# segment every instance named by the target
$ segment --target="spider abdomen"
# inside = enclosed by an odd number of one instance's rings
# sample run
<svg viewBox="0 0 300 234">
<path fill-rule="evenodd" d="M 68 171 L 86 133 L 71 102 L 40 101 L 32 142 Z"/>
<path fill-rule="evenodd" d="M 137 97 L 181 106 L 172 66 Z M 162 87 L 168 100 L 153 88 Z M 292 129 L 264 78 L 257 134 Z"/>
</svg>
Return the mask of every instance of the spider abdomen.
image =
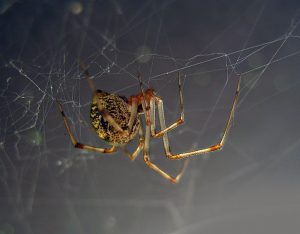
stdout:
<svg viewBox="0 0 300 234">
<path fill-rule="evenodd" d="M 90 112 L 91 123 L 94 129 L 99 137 L 100 138 L 113 145 L 121 145 L 126 144 L 135 137 L 137 133 L 140 126 L 140 122 L 138 118 L 135 119 L 133 126 L 129 135 L 124 134 L 118 130 L 107 121 L 104 115 L 105 113 L 106 113 L 110 115 L 117 124 L 124 130 L 128 130 L 128 125 L 130 117 L 129 105 L 126 101 L 126 98 L 98 90 L 93 94 Z M 99 110 L 98 106 L 100 106 L 100 109 L 106 111 L 104 113 Z"/>
</svg>

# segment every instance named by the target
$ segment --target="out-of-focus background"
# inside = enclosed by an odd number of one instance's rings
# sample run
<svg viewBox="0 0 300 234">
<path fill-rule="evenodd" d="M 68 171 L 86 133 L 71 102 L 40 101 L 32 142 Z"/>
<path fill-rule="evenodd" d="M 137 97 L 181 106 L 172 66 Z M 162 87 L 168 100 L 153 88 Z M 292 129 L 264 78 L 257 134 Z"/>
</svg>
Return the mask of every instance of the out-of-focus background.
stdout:
<svg viewBox="0 0 300 234">
<path fill-rule="evenodd" d="M 2 0 L 0 4 L 0 211 L 0 234 L 41 234 L 160 233 L 172 234 L 209 233 L 251 234 L 258 233 L 298 233 L 300 226 L 300 113 L 299 109 L 300 91 L 300 22 L 299 12 L 300 2 L 296 0 L 252 1 L 226 0 L 194 1 L 130 1 L 122 0 L 98 1 Z M 209 146 L 218 142 L 225 125 L 234 95 L 238 76 L 242 78 L 241 93 L 233 124 L 225 146 L 221 151 L 191 158 L 188 169 L 178 185 L 171 184 L 146 166 L 141 155 L 132 163 L 121 151 L 111 155 L 103 155 L 73 148 L 65 128 L 55 100 L 61 101 L 78 141 L 100 147 L 106 146 L 91 129 L 89 119 L 91 91 L 77 62 L 83 58 L 98 89 L 127 96 L 139 93 L 137 74 L 142 73 L 144 88 L 153 87 L 164 100 L 166 121 L 168 125 L 179 117 L 179 107 L 177 75 L 179 71 L 182 77 L 186 123 L 169 133 L 172 152 L 178 153 Z M 165 159 L 161 139 L 151 140 L 151 157 L 155 162 L 174 176 L 183 162 Z M 134 140 L 127 148 L 132 151 L 138 142 Z"/>
</svg>

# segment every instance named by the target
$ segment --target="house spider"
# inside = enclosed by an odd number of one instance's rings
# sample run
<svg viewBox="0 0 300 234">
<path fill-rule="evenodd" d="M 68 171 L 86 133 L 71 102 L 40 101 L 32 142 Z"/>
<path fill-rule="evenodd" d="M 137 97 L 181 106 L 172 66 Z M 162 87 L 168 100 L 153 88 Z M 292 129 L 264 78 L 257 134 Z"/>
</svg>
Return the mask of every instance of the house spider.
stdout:
<svg viewBox="0 0 300 234">
<path fill-rule="evenodd" d="M 240 78 L 239 78 L 234 98 L 229 116 L 222 135 L 221 139 L 218 143 L 206 148 L 178 154 L 171 154 L 167 132 L 176 128 L 184 122 L 184 113 L 182 89 L 180 74 L 178 74 L 178 82 L 180 102 L 180 117 L 176 122 L 167 127 L 166 126 L 163 107 L 163 100 L 157 95 L 153 89 L 143 90 L 142 85 L 141 76 L 139 79 L 141 92 L 128 98 L 114 94 L 112 94 L 96 89 L 87 67 L 82 60 L 80 65 L 84 72 L 84 74 L 93 93 L 90 111 L 90 117 L 92 126 L 99 137 L 111 145 L 111 148 L 101 148 L 79 143 L 76 139 L 70 127 L 69 121 L 64 112 L 61 104 L 58 102 L 59 108 L 63 118 L 64 123 L 70 137 L 71 141 L 75 148 L 89 150 L 101 153 L 111 153 L 116 152 L 118 148 L 122 148 L 132 162 L 143 149 L 144 159 L 146 165 L 158 173 L 163 177 L 173 183 L 177 183 L 182 176 L 188 164 L 187 157 L 219 150 L 223 147 L 225 141 L 229 131 L 234 114 L 240 90 Z M 149 150 L 151 137 L 157 138 L 162 137 L 166 157 L 172 160 L 185 159 L 179 172 L 174 178 L 151 161 Z M 123 147 L 139 134 L 139 144 L 133 153 L 129 152 Z M 155 116 L 155 110 L 157 107 L 160 126 L 160 131 L 156 131 Z M 140 114 L 145 116 L 145 133 L 143 130 Z"/>
</svg>

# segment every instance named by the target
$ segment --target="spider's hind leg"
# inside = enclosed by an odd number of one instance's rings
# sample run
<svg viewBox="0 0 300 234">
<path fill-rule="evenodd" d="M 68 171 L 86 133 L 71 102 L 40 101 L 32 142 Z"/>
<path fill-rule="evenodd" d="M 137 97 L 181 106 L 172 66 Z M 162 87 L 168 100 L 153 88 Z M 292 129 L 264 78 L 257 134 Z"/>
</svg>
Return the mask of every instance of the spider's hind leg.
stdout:
<svg viewBox="0 0 300 234">
<path fill-rule="evenodd" d="M 141 127 L 140 126 L 139 133 L 139 143 L 137 147 L 133 153 L 131 153 L 125 148 L 127 147 L 124 147 L 122 148 L 124 153 L 126 154 L 131 161 L 134 161 L 135 159 L 139 154 L 144 147 L 145 143 L 143 131 Z"/>
<path fill-rule="evenodd" d="M 150 160 L 149 154 L 144 154 L 144 160 L 147 166 L 149 167 L 160 174 L 163 177 L 171 182 L 175 184 L 178 183 L 185 171 L 188 165 L 189 161 L 190 160 L 185 160 L 178 174 L 174 177 L 167 173 L 161 169 L 155 164 Z"/>
<path fill-rule="evenodd" d="M 172 176 L 168 173 L 161 169 L 155 164 L 151 161 L 149 154 L 150 136 L 150 127 L 148 124 L 146 127 L 145 139 L 144 154 L 144 160 L 147 166 L 157 172 L 163 177 L 173 183 L 178 183 L 185 171 L 188 165 L 189 161 L 188 159 L 184 160 L 183 164 L 178 174 L 174 177 Z"/>
<path fill-rule="evenodd" d="M 59 108 L 60 111 L 63 118 L 64 124 L 66 128 L 69 135 L 71 141 L 75 148 L 78 148 L 93 151 L 100 153 L 112 153 L 116 151 L 116 147 L 114 146 L 113 146 L 110 148 L 101 148 L 88 145 L 80 143 L 77 141 L 73 133 L 69 124 L 69 121 L 64 112 L 61 104 L 57 101 Z"/>
</svg>

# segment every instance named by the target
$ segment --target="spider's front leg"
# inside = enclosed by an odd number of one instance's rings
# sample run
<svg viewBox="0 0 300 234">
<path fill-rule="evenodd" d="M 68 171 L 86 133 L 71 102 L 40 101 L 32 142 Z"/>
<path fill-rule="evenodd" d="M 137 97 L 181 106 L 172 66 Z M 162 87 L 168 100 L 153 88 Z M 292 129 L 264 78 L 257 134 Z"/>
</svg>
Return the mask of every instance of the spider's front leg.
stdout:
<svg viewBox="0 0 300 234">
<path fill-rule="evenodd" d="M 186 158 L 195 155 L 199 155 L 219 150 L 224 146 L 226 138 L 227 138 L 231 124 L 232 123 L 236 107 L 240 91 L 240 86 L 241 78 L 239 78 L 235 94 L 230 112 L 221 139 L 218 143 L 206 148 L 196 150 L 188 152 L 186 152 L 178 154 L 171 154 L 170 149 L 169 142 L 167 134 L 164 134 L 163 137 L 164 146 L 166 155 L 169 159 L 173 159 L 173 160 Z M 162 130 L 163 129 L 165 129 L 165 120 L 162 113 L 161 114 L 162 118 L 160 118 L 160 122 Z M 164 111 L 163 110 L 159 108 L 160 112 Z M 161 101 L 161 105 L 162 107 L 162 103 Z"/>
<path fill-rule="evenodd" d="M 164 116 L 163 102 L 160 97 L 157 96 L 153 97 L 150 103 L 150 107 L 151 113 L 150 111 L 152 121 L 151 126 L 151 133 L 152 137 L 160 137 L 164 135 L 166 133 L 176 128 L 180 125 L 184 123 L 184 107 L 183 100 L 182 85 L 180 73 L 178 73 L 178 88 L 179 96 L 180 104 L 179 102 L 180 108 L 180 115 L 179 119 L 169 126 L 167 128 L 164 123 L 164 128 L 161 127 L 160 131 L 158 132 L 155 131 L 155 105 L 157 105 L 160 122 L 160 125 L 162 125 L 161 120 L 166 118 Z"/>
<path fill-rule="evenodd" d="M 185 160 L 178 174 L 174 177 L 169 174 L 163 170 L 158 167 L 157 165 L 152 162 L 149 155 L 150 139 L 150 126 L 146 124 L 145 137 L 144 156 L 144 160 L 147 166 L 149 167 L 160 174 L 163 177 L 173 183 L 178 183 L 185 171 L 185 170 L 187 167 L 189 160 Z"/>
</svg>

